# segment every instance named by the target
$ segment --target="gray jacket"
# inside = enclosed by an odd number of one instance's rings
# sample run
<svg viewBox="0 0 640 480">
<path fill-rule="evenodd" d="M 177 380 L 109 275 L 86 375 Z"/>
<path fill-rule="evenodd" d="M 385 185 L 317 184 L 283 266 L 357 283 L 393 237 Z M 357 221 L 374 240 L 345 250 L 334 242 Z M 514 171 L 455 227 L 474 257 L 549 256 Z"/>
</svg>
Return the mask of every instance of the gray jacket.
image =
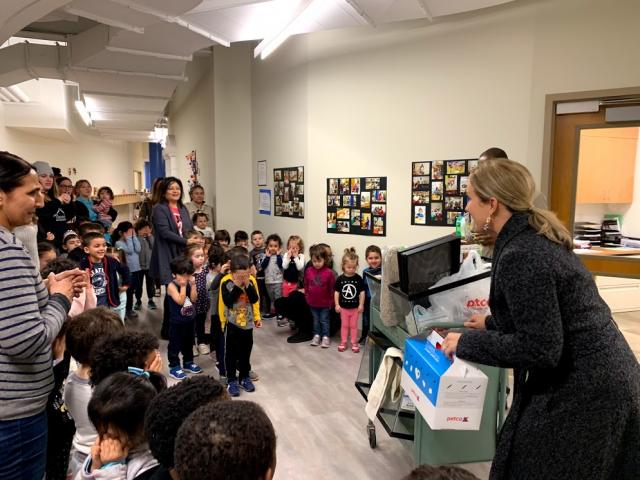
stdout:
<svg viewBox="0 0 640 480">
<path fill-rule="evenodd" d="M 91 467 L 92 458 L 90 454 L 86 459 L 81 469 L 76 475 L 75 480 L 133 480 L 140 474 L 158 466 L 159 465 L 157 461 L 150 452 L 146 444 L 129 453 L 126 463 L 110 466 L 102 469 L 98 469 L 92 472 Z"/>
<path fill-rule="evenodd" d="M 139 255 L 140 269 L 143 270 L 148 270 L 150 265 L 151 260 L 151 256 L 154 243 L 154 238 L 152 234 L 148 237 L 139 236 L 138 239 L 140 243 L 140 251 Z"/>
<path fill-rule="evenodd" d="M 460 358 L 484 364 L 514 369 L 514 403 L 500 433 L 490 479 L 637 479 L 640 472 L 640 368 L 632 351 L 611 317 L 611 312 L 600 296 L 592 276 L 574 253 L 536 233 L 528 224 L 529 214 L 518 213 L 511 217 L 500 232 L 496 241 L 490 292 L 491 317 L 487 321 L 486 330 L 467 330 L 459 339 L 457 354 Z"/>
</svg>

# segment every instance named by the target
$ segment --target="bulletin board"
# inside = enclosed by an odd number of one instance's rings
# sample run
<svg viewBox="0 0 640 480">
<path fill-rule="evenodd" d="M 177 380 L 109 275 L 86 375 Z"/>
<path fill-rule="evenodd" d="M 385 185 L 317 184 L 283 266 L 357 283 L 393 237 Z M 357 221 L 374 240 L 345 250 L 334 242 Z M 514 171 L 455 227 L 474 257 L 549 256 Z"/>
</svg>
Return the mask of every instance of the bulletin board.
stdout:
<svg viewBox="0 0 640 480">
<path fill-rule="evenodd" d="M 297 218 L 304 218 L 305 205 L 304 202 L 305 189 L 304 184 L 304 167 L 301 166 L 297 167 L 293 167 L 274 169 L 274 216 Z"/>
<path fill-rule="evenodd" d="M 466 194 L 468 185 L 469 174 L 476 168 L 478 163 L 478 159 L 468 159 L 464 160 L 442 160 L 419 162 L 412 162 L 411 225 L 440 226 L 455 226 L 456 218 L 464 213 L 467 200 Z"/>
<path fill-rule="evenodd" d="M 387 232 L 387 177 L 353 177 L 349 178 L 327 178 L 327 233 L 332 233 L 375 236 L 385 236 Z"/>
</svg>

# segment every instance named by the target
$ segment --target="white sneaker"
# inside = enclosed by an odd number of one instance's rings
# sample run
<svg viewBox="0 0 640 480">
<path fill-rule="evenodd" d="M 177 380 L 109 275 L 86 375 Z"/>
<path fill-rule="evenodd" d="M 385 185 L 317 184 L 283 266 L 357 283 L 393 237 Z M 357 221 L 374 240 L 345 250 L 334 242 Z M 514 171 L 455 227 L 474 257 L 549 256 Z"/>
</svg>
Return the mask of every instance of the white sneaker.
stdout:
<svg viewBox="0 0 640 480">
<path fill-rule="evenodd" d="M 197 346 L 195 345 L 193 345 L 193 356 L 196 357 L 200 355 L 200 353 Z"/>
<path fill-rule="evenodd" d="M 322 342 L 321 347 L 324 348 L 329 348 L 330 346 L 330 340 L 328 336 L 324 336 L 323 338 L 322 336 Z"/>
<path fill-rule="evenodd" d="M 320 344 L 320 335 L 314 335 L 314 336 L 310 345 L 313 346 L 319 346 Z"/>
<path fill-rule="evenodd" d="M 209 354 L 210 353 L 210 349 L 208 345 L 204 344 L 199 344 L 197 348 L 200 354 L 205 355 Z"/>
</svg>

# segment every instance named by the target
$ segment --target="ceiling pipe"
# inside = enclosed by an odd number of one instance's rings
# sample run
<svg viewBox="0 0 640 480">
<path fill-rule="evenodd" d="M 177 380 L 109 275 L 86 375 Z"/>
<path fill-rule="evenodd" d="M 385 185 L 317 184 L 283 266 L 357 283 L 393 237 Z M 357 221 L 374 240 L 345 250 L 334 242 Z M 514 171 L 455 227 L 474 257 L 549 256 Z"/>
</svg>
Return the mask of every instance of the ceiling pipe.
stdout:
<svg viewBox="0 0 640 480">
<path fill-rule="evenodd" d="M 426 0 L 416 0 L 420 8 L 424 14 L 426 19 L 431 23 L 433 22 L 433 16 L 428 5 Z"/>
<path fill-rule="evenodd" d="M 13 85 L 6 88 L 14 95 L 14 96 L 18 98 L 20 102 L 25 103 L 29 102 L 30 98 L 16 85 Z"/>
<path fill-rule="evenodd" d="M 72 71 L 78 71 L 91 73 L 110 74 L 126 76 L 136 76 L 169 80 L 186 82 L 188 81 L 188 77 L 180 75 L 171 75 L 151 73 L 145 72 L 125 71 L 90 67 L 74 66 L 67 68 Z"/>
<path fill-rule="evenodd" d="M 100 15 L 95 14 L 87 10 L 70 6 L 68 6 L 63 9 L 68 13 L 89 19 L 100 23 L 129 31 L 140 34 L 144 34 L 144 27 L 137 26 L 132 24 L 116 20 Z"/>
<path fill-rule="evenodd" d="M 359 21 L 364 24 L 373 27 L 377 27 L 374 21 L 365 11 L 358 3 L 356 0 L 343 0 L 343 2 L 356 16 Z"/>
<path fill-rule="evenodd" d="M 111 46 L 105 46 L 105 50 L 115 53 L 123 53 L 133 55 L 141 56 L 145 56 L 164 59 L 171 60 L 191 62 L 193 59 L 193 55 L 184 56 L 164 53 L 133 49 L 121 47 Z"/>
<path fill-rule="evenodd" d="M 0 91 L 4 96 L 8 98 L 10 102 L 15 103 L 21 103 L 20 99 L 17 97 L 9 90 L 5 87 L 0 87 Z"/>
</svg>

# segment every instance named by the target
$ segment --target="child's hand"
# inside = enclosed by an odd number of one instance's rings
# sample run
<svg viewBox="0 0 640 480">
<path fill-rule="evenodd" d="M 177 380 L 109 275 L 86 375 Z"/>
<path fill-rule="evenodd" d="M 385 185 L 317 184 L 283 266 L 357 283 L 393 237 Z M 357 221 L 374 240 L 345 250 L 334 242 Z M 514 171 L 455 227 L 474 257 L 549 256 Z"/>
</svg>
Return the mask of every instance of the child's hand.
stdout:
<svg viewBox="0 0 640 480">
<path fill-rule="evenodd" d="M 260 328 L 262 327 L 262 323 L 261 320 L 257 320 L 255 321 L 254 322 L 254 323 L 256 327 L 256 328 Z"/>
<path fill-rule="evenodd" d="M 175 280 L 179 287 L 186 287 L 189 282 L 190 281 L 186 278 L 183 277 L 185 276 L 179 275 L 181 276 L 176 276 Z"/>
<path fill-rule="evenodd" d="M 342 308 L 338 305 L 335 306 L 335 311 L 338 313 L 340 313 L 342 309 L 340 309 Z"/>
<path fill-rule="evenodd" d="M 228 261 L 221 267 L 220 272 L 225 275 L 229 273 L 230 269 L 230 261 Z"/>
<path fill-rule="evenodd" d="M 359 314 L 364 312 L 364 305 L 359 305 L 357 310 Z"/>
<path fill-rule="evenodd" d="M 240 272 L 236 272 L 232 273 L 232 280 L 235 285 L 240 288 L 244 288 L 246 282 L 245 281 L 244 274 Z"/>
<path fill-rule="evenodd" d="M 91 470 L 94 471 L 99 469 L 102 467 L 102 463 L 100 454 L 101 450 L 100 443 L 100 437 L 98 436 L 91 447 L 91 455 L 92 459 Z"/>
<path fill-rule="evenodd" d="M 152 361 L 149 365 L 145 367 L 145 370 L 160 373 L 162 373 L 163 363 L 162 358 L 160 352 L 156 350 L 154 359 Z"/>
<path fill-rule="evenodd" d="M 119 288 L 119 292 L 123 292 L 127 291 L 128 287 L 129 286 L 122 286 L 120 287 Z"/>
<path fill-rule="evenodd" d="M 128 454 L 128 449 L 124 447 L 119 439 L 108 437 L 102 440 L 100 444 L 100 456 L 103 465 L 112 462 L 125 460 Z"/>
</svg>

